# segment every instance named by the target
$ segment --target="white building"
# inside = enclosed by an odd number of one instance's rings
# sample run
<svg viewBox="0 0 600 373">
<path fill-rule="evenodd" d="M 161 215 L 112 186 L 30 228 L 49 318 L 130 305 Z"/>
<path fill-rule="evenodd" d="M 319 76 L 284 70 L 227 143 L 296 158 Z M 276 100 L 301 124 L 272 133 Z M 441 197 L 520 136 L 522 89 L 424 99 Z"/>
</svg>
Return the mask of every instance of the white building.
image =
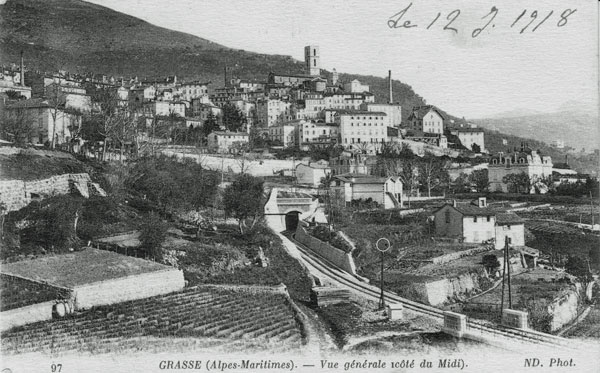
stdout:
<svg viewBox="0 0 600 373">
<path fill-rule="evenodd" d="M 369 88 L 371 88 L 367 85 L 361 84 L 359 80 L 355 79 L 348 83 L 345 83 L 343 87 L 344 87 L 344 91 L 350 93 L 360 93 L 369 92 Z"/>
<path fill-rule="evenodd" d="M 551 157 L 538 154 L 537 151 L 529 149 L 522 145 L 520 151 L 505 154 L 500 153 L 491 157 L 488 166 L 489 190 L 493 192 L 509 192 L 509 185 L 502 180 L 506 175 L 526 173 L 533 185 L 541 179 L 547 178 L 552 176 L 553 165 Z"/>
<path fill-rule="evenodd" d="M 332 173 L 332 171 L 329 167 L 326 161 L 322 161 L 318 162 L 310 163 L 307 165 L 302 163 L 296 166 L 295 172 L 298 184 L 304 184 L 316 187 L 320 186 L 321 182 L 321 179 Z"/>
<path fill-rule="evenodd" d="M 484 133 L 483 129 L 479 128 L 467 127 L 458 127 L 450 130 L 451 134 L 457 136 L 463 145 L 470 150 L 473 151 L 473 146 L 475 145 L 479 146 L 480 152 L 485 152 L 485 148 Z"/>
<path fill-rule="evenodd" d="M 168 116 L 172 114 L 181 117 L 185 117 L 186 110 L 186 106 L 184 102 L 164 101 L 151 101 L 143 104 L 144 114 L 148 116 Z"/>
<path fill-rule="evenodd" d="M 272 126 L 268 128 L 268 135 L 270 140 L 278 142 L 284 147 L 294 146 L 297 142 L 296 139 L 297 125 L 292 122 L 284 123 L 278 125 Z"/>
<path fill-rule="evenodd" d="M 5 108 L 9 116 L 14 115 L 21 115 L 32 122 L 32 130 L 30 142 L 41 144 L 52 141 L 52 135 L 55 139 L 55 144 L 60 144 L 65 143 L 73 138 L 73 132 L 81 127 L 81 122 L 82 118 L 80 114 L 71 110 L 63 108 L 56 109 L 56 120 L 53 117 L 55 110 L 45 99 L 35 98 L 34 99 L 19 101 Z"/>
<path fill-rule="evenodd" d="M 339 125 L 339 132 L 340 144 L 345 148 L 352 150 L 366 151 L 371 154 L 375 153 L 381 147 L 383 143 L 388 141 L 388 136 L 387 115 L 383 112 L 359 111 L 339 111 L 336 115 L 336 121 Z"/>
<path fill-rule="evenodd" d="M 347 203 L 357 200 L 361 200 L 366 201 L 370 199 L 386 209 L 398 207 L 402 207 L 403 195 L 403 185 L 400 179 L 395 177 L 379 177 L 357 174 L 342 174 L 334 177 L 332 189 L 341 191 L 344 196 L 344 201 Z"/>
<path fill-rule="evenodd" d="M 157 93 L 156 88 L 152 85 L 146 86 L 131 88 L 129 96 L 133 103 L 142 105 L 140 104 L 155 100 Z"/>
<path fill-rule="evenodd" d="M 256 110 L 258 123 L 257 124 L 258 127 L 270 127 L 282 123 L 290 121 L 294 119 L 292 113 L 292 106 L 290 102 L 277 99 L 264 99 L 266 100 L 261 100 L 256 103 Z"/>
<path fill-rule="evenodd" d="M 205 96 L 208 97 L 208 83 L 194 81 L 192 82 L 184 83 L 177 85 L 173 92 L 175 96 L 179 99 L 188 101 Z"/>
<path fill-rule="evenodd" d="M 408 125 L 410 129 L 426 133 L 443 134 L 444 130 L 444 120 L 445 118 L 441 111 L 434 106 L 430 105 L 423 106 L 419 106 L 414 108 L 407 119 Z"/>
<path fill-rule="evenodd" d="M 501 209 L 495 209 L 488 206 L 485 197 L 481 197 L 474 203 L 457 203 L 444 205 L 433 214 L 434 218 L 435 234 L 439 236 L 461 239 L 468 243 L 480 243 L 493 241 L 496 249 L 502 249 L 505 244 L 505 238 L 508 237 L 512 246 L 524 246 L 524 220 L 515 214 Z"/>
<path fill-rule="evenodd" d="M 210 151 L 220 153 L 237 153 L 249 144 L 249 134 L 242 132 L 226 132 L 216 131 L 208 135 L 208 147 Z"/>
<path fill-rule="evenodd" d="M 370 103 L 366 103 L 361 106 L 361 109 L 374 112 L 382 112 L 386 114 L 387 124 L 388 127 L 400 127 L 402 120 L 402 109 L 401 105 L 397 104 L 382 104 Z"/>
<path fill-rule="evenodd" d="M 297 125 L 298 131 L 298 143 L 301 147 L 306 148 L 310 147 L 311 145 L 320 146 L 326 146 L 337 143 L 339 136 L 339 126 L 330 124 L 316 123 L 311 121 L 299 120 Z"/>
</svg>

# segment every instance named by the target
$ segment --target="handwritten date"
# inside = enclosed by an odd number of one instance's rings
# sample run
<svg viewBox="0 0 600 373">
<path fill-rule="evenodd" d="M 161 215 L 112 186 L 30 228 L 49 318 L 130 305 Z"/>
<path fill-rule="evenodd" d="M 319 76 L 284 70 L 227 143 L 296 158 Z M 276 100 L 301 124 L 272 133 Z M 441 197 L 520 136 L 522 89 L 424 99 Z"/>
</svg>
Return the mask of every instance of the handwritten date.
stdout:
<svg viewBox="0 0 600 373">
<path fill-rule="evenodd" d="M 529 29 L 534 33 L 555 14 L 554 10 L 544 13 L 533 10 L 524 9 L 514 20 L 510 25 L 510 28 L 516 28 L 521 35 Z M 431 29 L 442 17 L 443 29 L 458 34 L 459 30 L 454 26 L 458 25 L 461 9 L 456 9 L 444 15 L 439 11 L 426 27 L 427 30 Z M 387 21 L 388 27 L 392 29 L 406 28 L 407 29 L 419 27 L 420 26 L 409 19 L 409 11 L 413 5 L 412 1 L 411 3 L 403 9 L 390 17 Z M 474 28 L 471 32 L 471 38 L 478 38 L 484 30 L 496 27 L 495 20 L 500 11 L 496 6 L 492 6 L 488 13 L 481 17 L 482 26 Z M 560 13 L 558 20 L 554 17 L 552 22 L 556 22 L 556 27 L 563 27 L 567 25 L 569 21 L 569 17 L 578 10 L 576 9 L 567 8 Z"/>
</svg>

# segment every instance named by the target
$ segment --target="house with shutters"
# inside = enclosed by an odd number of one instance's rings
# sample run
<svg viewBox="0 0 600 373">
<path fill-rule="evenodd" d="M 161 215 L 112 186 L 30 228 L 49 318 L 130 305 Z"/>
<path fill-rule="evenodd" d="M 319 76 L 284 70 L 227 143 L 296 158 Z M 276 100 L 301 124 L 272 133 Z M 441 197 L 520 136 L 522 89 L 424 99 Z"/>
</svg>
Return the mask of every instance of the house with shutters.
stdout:
<svg viewBox="0 0 600 373">
<path fill-rule="evenodd" d="M 524 232 L 524 220 L 514 213 L 501 208 L 489 207 L 485 197 L 480 197 L 477 201 L 460 203 L 446 204 L 434 212 L 433 217 L 436 236 L 455 238 L 460 239 L 467 243 L 477 243 L 494 242 L 495 249 L 502 249 L 508 237 L 509 244 L 514 247 L 521 247 L 525 245 Z"/>
<path fill-rule="evenodd" d="M 423 133 L 442 134 L 444 133 L 444 120 L 446 119 L 443 113 L 436 107 L 432 105 L 426 105 L 414 107 L 411 113 L 407 118 L 408 128 L 417 131 L 422 131 Z"/>
<path fill-rule="evenodd" d="M 402 207 L 403 197 L 403 185 L 401 180 L 397 177 L 379 177 L 361 174 L 341 174 L 334 177 L 331 189 L 337 191 L 344 196 L 345 203 L 350 203 L 353 201 L 361 200 L 366 201 L 370 199 L 386 209 Z"/>
</svg>

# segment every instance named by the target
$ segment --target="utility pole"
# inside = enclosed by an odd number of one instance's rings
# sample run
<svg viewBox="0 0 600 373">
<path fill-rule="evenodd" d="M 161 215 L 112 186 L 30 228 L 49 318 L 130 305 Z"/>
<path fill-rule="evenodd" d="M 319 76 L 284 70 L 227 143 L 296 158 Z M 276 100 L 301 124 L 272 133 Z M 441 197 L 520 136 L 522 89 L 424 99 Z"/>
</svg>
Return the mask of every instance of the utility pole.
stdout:
<svg viewBox="0 0 600 373">
<path fill-rule="evenodd" d="M 511 277 L 510 261 L 509 252 L 509 240 L 510 240 L 508 236 L 505 237 L 506 242 L 506 246 L 505 244 L 506 249 L 507 265 L 508 285 L 508 300 L 509 304 L 508 308 L 512 310 L 512 298 Z"/>
<path fill-rule="evenodd" d="M 593 203 L 592 191 L 590 191 L 590 199 L 591 217 L 591 221 L 592 229 L 593 231 L 594 221 Z"/>
<path fill-rule="evenodd" d="M 512 310 L 512 297 L 510 271 L 509 245 L 510 239 L 508 236 L 505 236 L 505 244 L 503 252 L 503 264 L 502 283 L 501 306 L 501 315 L 504 308 L 505 281 L 505 277 L 508 276 L 508 308 Z"/>
</svg>

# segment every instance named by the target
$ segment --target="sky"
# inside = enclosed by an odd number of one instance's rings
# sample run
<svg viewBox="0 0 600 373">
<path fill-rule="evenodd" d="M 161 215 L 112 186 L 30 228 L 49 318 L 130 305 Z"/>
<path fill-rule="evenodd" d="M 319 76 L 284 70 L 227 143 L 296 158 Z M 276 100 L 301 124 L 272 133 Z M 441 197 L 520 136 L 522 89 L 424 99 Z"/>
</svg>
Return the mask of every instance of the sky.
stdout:
<svg viewBox="0 0 600 373">
<path fill-rule="evenodd" d="M 334 67 L 338 72 L 371 75 L 384 77 L 392 69 L 393 78 L 408 84 L 430 104 L 434 104 L 455 115 L 478 118 L 518 109 L 551 112 L 566 102 L 574 101 L 585 104 L 592 110 L 598 109 L 598 2 L 594 0 L 548 0 L 526 1 L 504 0 L 489 1 L 439 0 L 347 1 L 221 0 L 92 0 L 90 1 L 145 20 L 159 26 L 192 34 L 232 48 L 262 53 L 290 55 L 298 60 L 303 60 L 303 46 L 311 44 L 320 45 L 321 67 L 331 71 Z M 389 19 L 405 9 L 403 17 L 390 25 Z M 488 26 L 474 38 L 473 31 L 489 22 Z M 418 27 L 400 27 L 407 21 Z M 511 27 L 523 10 L 525 14 Z M 439 11 L 440 15 L 427 30 Z M 491 12 L 494 5 L 498 12 Z M 540 24 L 551 11 L 551 15 Z"/>
</svg>

